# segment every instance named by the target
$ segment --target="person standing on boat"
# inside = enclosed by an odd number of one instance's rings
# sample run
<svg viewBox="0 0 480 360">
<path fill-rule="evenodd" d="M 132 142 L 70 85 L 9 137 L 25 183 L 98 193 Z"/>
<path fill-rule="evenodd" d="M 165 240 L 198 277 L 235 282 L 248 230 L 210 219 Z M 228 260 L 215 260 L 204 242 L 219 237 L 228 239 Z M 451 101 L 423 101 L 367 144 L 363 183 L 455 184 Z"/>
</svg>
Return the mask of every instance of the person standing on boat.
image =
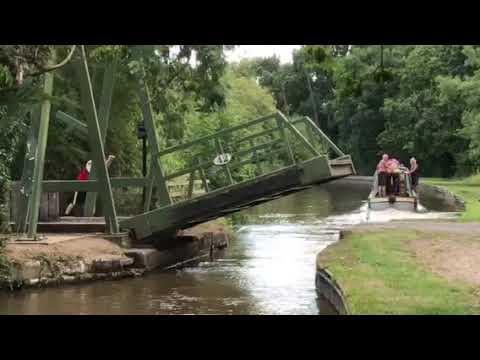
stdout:
<svg viewBox="0 0 480 360">
<path fill-rule="evenodd" d="M 411 179 L 411 183 L 412 189 L 415 193 L 416 195 L 417 191 L 417 187 L 419 182 L 419 169 L 418 164 L 415 158 L 413 156 L 410 160 L 410 163 L 411 167 L 409 171 L 409 172 Z"/>
<path fill-rule="evenodd" d="M 390 158 L 386 164 L 387 168 L 387 183 L 390 187 L 390 191 L 388 191 L 389 195 L 393 195 L 397 196 L 399 195 L 400 175 L 400 171 L 399 167 L 400 165 L 399 161 L 394 158 Z"/>
<path fill-rule="evenodd" d="M 388 154 L 383 154 L 382 158 L 378 164 L 377 166 L 378 182 L 378 193 L 379 197 L 385 197 L 386 195 L 386 190 L 388 175 L 388 169 L 387 164 L 389 160 L 389 158 Z"/>
</svg>

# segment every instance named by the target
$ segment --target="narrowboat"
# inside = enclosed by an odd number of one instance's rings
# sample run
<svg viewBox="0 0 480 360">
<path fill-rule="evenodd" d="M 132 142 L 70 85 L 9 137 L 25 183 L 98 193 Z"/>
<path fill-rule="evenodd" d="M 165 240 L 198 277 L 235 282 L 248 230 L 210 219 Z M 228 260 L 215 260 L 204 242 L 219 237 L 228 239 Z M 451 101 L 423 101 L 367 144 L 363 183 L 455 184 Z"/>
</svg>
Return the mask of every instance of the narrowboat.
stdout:
<svg viewBox="0 0 480 360">
<path fill-rule="evenodd" d="M 406 172 L 403 171 L 399 173 L 400 188 L 397 194 L 392 191 L 393 187 L 393 184 L 387 184 L 387 196 L 383 197 L 379 197 L 378 180 L 378 175 L 376 171 L 373 178 L 373 186 L 368 198 L 368 208 L 373 211 L 378 210 L 395 209 L 405 211 L 418 212 L 418 196 L 412 188 L 411 185 L 411 176 Z"/>
</svg>

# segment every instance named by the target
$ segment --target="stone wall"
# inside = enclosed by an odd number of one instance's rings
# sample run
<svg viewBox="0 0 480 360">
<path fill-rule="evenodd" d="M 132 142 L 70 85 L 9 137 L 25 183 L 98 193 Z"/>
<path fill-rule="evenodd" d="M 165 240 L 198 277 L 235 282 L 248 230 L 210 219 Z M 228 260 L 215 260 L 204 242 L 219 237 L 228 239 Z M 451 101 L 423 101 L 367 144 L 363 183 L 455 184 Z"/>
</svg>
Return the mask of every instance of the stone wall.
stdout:
<svg viewBox="0 0 480 360">
<path fill-rule="evenodd" d="M 10 267 L 10 276 L 0 281 L 0 289 L 18 289 L 22 288 L 54 286 L 98 280 L 110 280 L 141 276 L 146 272 L 157 269 L 164 270 L 189 265 L 201 259 L 210 259 L 228 246 L 229 236 L 224 232 L 205 233 L 201 236 L 185 236 L 178 239 L 178 246 L 161 251 L 151 248 L 125 249 L 123 257 L 116 259 L 106 260 L 99 258 L 88 262 L 72 253 L 72 256 L 53 256 L 39 255 L 30 260 L 19 262 L 11 262 Z"/>
<path fill-rule="evenodd" d="M 421 183 L 419 186 L 420 201 L 425 197 L 435 200 L 441 203 L 442 211 L 447 211 L 458 212 L 467 210 L 466 209 L 465 201 L 458 196 L 448 190 L 447 188 L 440 186 Z"/>
<path fill-rule="evenodd" d="M 37 260 L 33 260 L 21 263 L 15 263 L 11 264 L 11 274 L 9 279 L 0 284 L 0 288 L 8 288 L 13 289 L 18 288 L 51 286 L 96 280 L 125 278 L 143 275 L 144 269 L 138 269 L 132 268 L 133 263 L 133 259 L 100 260 L 96 260 L 90 263 L 83 260 L 70 260 L 50 258 L 45 257 Z"/>
</svg>

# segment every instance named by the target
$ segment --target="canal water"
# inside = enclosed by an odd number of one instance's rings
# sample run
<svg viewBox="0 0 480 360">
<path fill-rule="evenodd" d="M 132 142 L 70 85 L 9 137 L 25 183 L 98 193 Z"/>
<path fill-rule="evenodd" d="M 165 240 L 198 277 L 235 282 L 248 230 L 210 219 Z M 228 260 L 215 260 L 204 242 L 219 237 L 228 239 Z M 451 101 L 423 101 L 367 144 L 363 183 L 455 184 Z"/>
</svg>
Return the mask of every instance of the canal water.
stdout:
<svg viewBox="0 0 480 360">
<path fill-rule="evenodd" d="M 328 313 L 332 309 L 324 309 L 316 295 L 315 286 L 315 262 L 317 253 L 338 239 L 338 231 L 345 226 L 367 221 L 365 201 L 370 189 L 369 184 L 354 184 L 342 181 L 317 187 L 252 208 L 232 216 L 237 232 L 236 238 L 222 256 L 214 261 L 201 263 L 196 266 L 168 272 L 155 272 L 141 278 L 107 282 L 99 282 L 65 287 L 23 291 L 9 294 L 0 294 L 0 314 L 205 314 L 311 314 Z M 383 221 L 410 216 L 423 217 L 436 217 L 436 214 L 382 213 L 377 220 L 371 213 L 369 221 Z"/>
</svg>

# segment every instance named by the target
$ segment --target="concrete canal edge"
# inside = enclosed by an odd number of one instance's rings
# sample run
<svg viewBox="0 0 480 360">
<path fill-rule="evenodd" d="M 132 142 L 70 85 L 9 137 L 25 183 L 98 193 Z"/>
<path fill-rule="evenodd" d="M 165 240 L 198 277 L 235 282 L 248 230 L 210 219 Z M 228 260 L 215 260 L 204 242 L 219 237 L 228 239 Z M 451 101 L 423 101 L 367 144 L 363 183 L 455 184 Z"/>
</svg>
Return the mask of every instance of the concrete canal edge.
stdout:
<svg viewBox="0 0 480 360">
<path fill-rule="evenodd" d="M 118 256 L 105 255 L 95 259 L 85 260 L 72 252 L 72 256 L 58 256 L 54 257 L 45 255 L 40 252 L 31 259 L 22 261 L 11 261 L 9 275 L 0 277 L 0 290 L 10 290 L 48 287 L 82 283 L 100 280 L 115 280 L 142 276 L 149 272 L 156 270 L 168 270 L 181 267 L 202 259 L 210 259 L 227 247 L 231 237 L 230 233 L 222 232 L 208 232 L 195 236 L 186 236 L 178 247 L 161 251 L 151 248 L 124 249 L 122 255 Z M 107 237 L 108 242 L 117 242 Z"/>
<path fill-rule="evenodd" d="M 168 270 L 178 266 L 182 266 L 189 262 L 191 262 L 214 255 L 212 252 L 222 250 L 227 247 L 230 239 L 228 234 L 221 232 L 217 233 L 209 232 L 200 237 L 192 236 L 187 236 L 182 239 L 182 244 L 172 249 L 164 250 L 160 251 L 153 248 L 134 248 L 126 250 L 125 253 L 128 257 L 132 258 L 134 262 L 134 266 L 151 271 L 157 269 Z"/>
<path fill-rule="evenodd" d="M 466 210 L 466 204 L 464 200 L 459 196 L 455 194 L 449 190 L 445 187 L 431 184 L 421 183 L 419 187 L 420 195 L 428 195 L 428 196 L 443 200 L 446 210 L 449 211 L 462 212 Z"/>
<path fill-rule="evenodd" d="M 334 278 L 333 274 L 321 265 L 320 260 L 319 262 L 320 252 L 317 256 L 316 265 L 315 286 L 318 297 L 323 296 L 334 309 L 338 315 L 351 315 L 351 313 L 347 302 L 346 297 L 341 287 Z"/>
</svg>

